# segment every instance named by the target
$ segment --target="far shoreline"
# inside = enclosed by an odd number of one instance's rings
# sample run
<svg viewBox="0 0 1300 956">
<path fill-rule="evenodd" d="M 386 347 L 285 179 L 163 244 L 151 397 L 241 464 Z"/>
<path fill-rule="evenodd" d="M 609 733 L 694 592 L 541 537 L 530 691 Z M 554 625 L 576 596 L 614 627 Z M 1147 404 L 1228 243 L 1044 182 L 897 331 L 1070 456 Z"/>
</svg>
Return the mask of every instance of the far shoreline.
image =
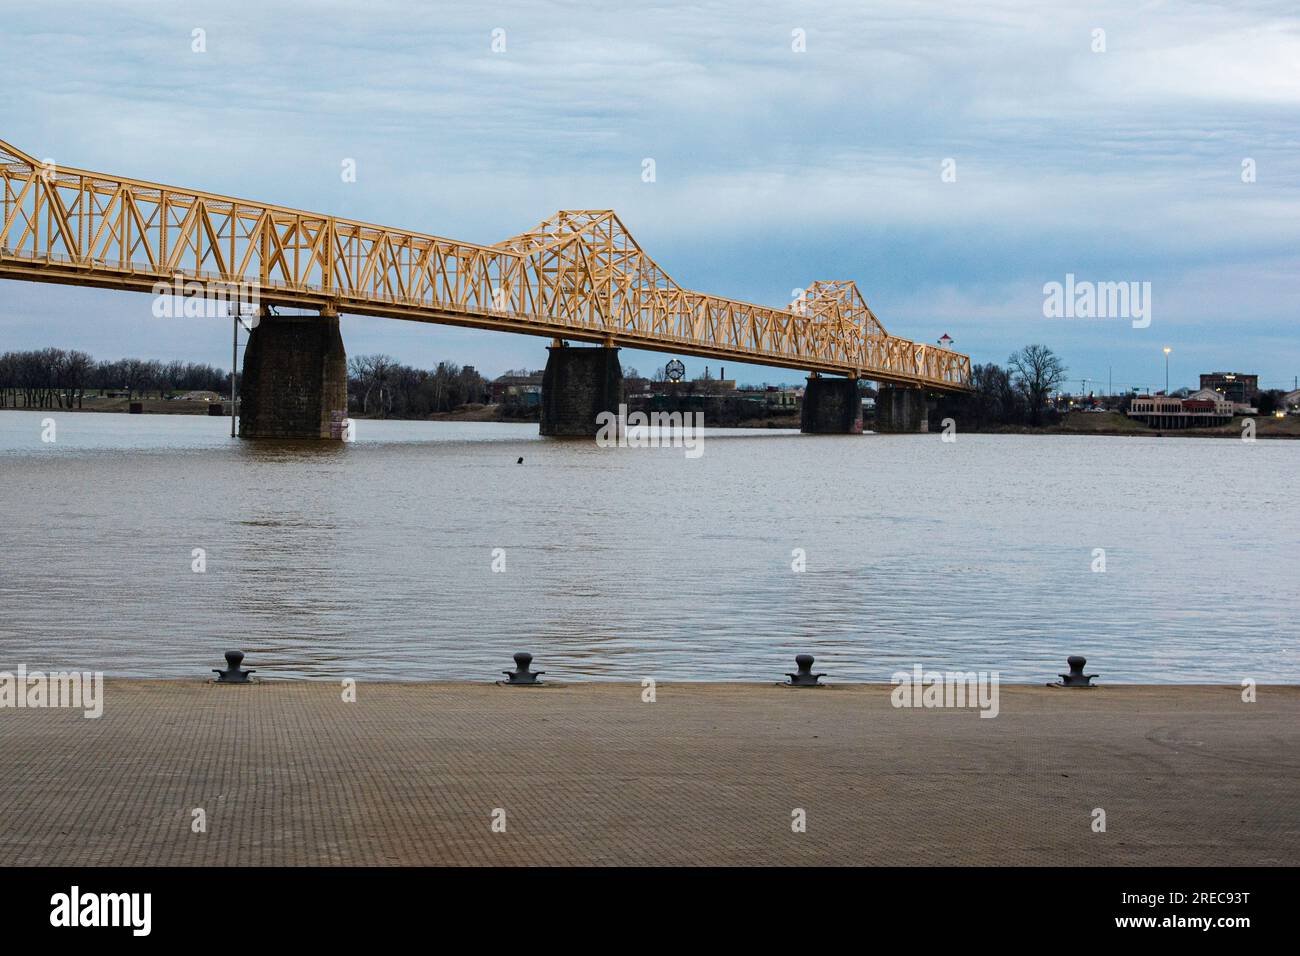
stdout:
<svg viewBox="0 0 1300 956">
<path fill-rule="evenodd" d="M 1253 416 L 1239 416 L 1220 428 L 1162 429 L 1149 428 L 1117 412 L 1100 413 L 1069 412 L 1058 423 L 1036 427 L 1025 425 L 1001 425 L 978 429 L 957 427 L 958 433 L 995 435 L 1077 436 L 1242 439 L 1243 421 Z M 356 420 L 381 421 L 535 424 L 537 417 L 516 417 L 503 414 L 503 405 L 482 405 L 416 418 L 385 418 L 362 414 L 352 416 Z M 162 399 L 135 399 L 143 405 L 142 415 L 161 415 L 209 416 L 213 403 Z M 0 412 L 18 411 L 49 414 L 64 413 L 130 414 L 128 399 L 107 400 L 93 399 L 80 408 L 40 408 L 0 406 Z M 1257 439 L 1300 439 L 1300 416 L 1282 418 L 1255 416 Z M 799 429 L 799 414 L 760 418 L 706 427 L 752 429 L 757 431 Z M 864 426 L 864 432 L 875 433 L 868 422 Z M 931 434 L 940 434 L 940 429 L 932 429 Z"/>
</svg>

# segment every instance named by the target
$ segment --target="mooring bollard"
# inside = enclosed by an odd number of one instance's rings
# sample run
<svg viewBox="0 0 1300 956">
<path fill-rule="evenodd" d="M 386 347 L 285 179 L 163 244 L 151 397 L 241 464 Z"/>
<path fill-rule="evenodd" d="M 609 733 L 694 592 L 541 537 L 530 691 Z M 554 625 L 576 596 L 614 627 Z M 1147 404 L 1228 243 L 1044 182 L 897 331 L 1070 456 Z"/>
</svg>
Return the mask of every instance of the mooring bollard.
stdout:
<svg viewBox="0 0 1300 956">
<path fill-rule="evenodd" d="M 1062 681 L 1050 683 L 1049 686 L 1072 687 L 1094 687 L 1090 680 L 1099 675 L 1093 674 L 1084 674 L 1083 670 L 1086 664 L 1086 660 L 1083 656 L 1073 655 L 1067 658 L 1070 673 L 1060 674 Z"/>
<path fill-rule="evenodd" d="M 812 668 L 815 658 L 809 654 L 798 654 L 795 659 L 797 667 L 797 673 L 786 673 L 790 679 L 784 686 L 803 687 L 826 687 L 818 680 L 826 674 L 822 673 L 812 674 Z"/>
<path fill-rule="evenodd" d="M 249 676 L 256 671 L 252 669 L 245 670 L 240 666 L 245 656 L 241 650 L 231 650 L 225 652 L 224 656 L 228 666 L 227 670 L 212 669 L 218 676 L 215 681 L 225 683 L 251 683 Z"/>
<path fill-rule="evenodd" d="M 520 652 L 513 655 L 517 670 L 513 671 L 503 671 L 507 678 L 505 682 L 497 682 L 501 684 L 515 686 L 545 686 L 538 678 L 546 672 L 538 671 L 532 671 L 530 667 L 533 657 L 530 653 Z"/>
</svg>

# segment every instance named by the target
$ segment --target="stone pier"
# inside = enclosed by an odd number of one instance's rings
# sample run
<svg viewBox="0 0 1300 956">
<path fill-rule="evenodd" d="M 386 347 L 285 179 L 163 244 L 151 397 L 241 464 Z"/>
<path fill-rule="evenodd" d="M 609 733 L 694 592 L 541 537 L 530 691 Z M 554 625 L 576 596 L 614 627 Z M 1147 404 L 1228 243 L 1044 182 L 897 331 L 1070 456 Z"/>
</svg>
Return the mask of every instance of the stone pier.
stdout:
<svg viewBox="0 0 1300 956">
<path fill-rule="evenodd" d="M 304 315 L 273 315 L 263 312 L 251 333 L 245 353 L 241 383 L 239 433 L 241 438 L 280 438 L 331 439 L 331 420 L 347 416 L 347 359 L 336 314 Z"/>
<path fill-rule="evenodd" d="M 616 413 L 624 399 L 623 380 L 618 355 L 620 349 L 611 347 L 571 347 L 567 345 L 553 345 L 548 348 L 549 355 L 543 378 L 540 418 L 540 433 L 544 436 L 569 437 L 594 437 L 598 432 L 597 415 L 604 411 Z"/>
<path fill-rule="evenodd" d="M 860 434 L 863 430 L 862 402 L 856 379 L 813 376 L 807 379 L 801 411 L 801 432 L 814 434 Z"/>
<path fill-rule="evenodd" d="M 882 385 L 877 393 L 874 431 L 893 433 L 928 432 L 929 403 L 924 389 Z"/>
</svg>

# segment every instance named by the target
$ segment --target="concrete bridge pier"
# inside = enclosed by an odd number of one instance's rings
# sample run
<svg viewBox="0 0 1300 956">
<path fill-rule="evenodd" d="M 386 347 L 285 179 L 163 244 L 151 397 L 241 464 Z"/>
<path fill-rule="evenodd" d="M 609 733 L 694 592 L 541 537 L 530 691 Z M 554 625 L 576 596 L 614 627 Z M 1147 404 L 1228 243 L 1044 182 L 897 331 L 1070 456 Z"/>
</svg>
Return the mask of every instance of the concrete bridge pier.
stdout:
<svg viewBox="0 0 1300 956">
<path fill-rule="evenodd" d="M 323 312 L 318 315 L 272 315 L 262 309 L 251 332 L 245 353 L 240 394 L 240 438 L 331 439 L 331 420 L 347 416 L 347 363 L 337 313 Z M 340 437 L 340 430 L 335 428 L 334 437 Z"/>
<path fill-rule="evenodd" d="M 859 393 L 857 378 L 831 378 L 814 375 L 807 379 L 801 411 L 801 432 L 813 434 L 860 434 L 863 430 L 862 400 Z"/>
<path fill-rule="evenodd" d="M 876 416 L 874 430 L 878 432 L 895 433 L 928 432 L 929 404 L 925 390 L 918 388 L 882 385 L 878 390 L 876 401 Z"/>
<path fill-rule="evenodd" d="M 558 342 L 547 349 L 549 353 L 543 379 L 540 415 L 540 433 L 544 436 L 567 437 L 593 437 L 598 433 L 597 415 L 605 410 L 617 414 L 624 400 L 623 377 L 616 347 L 572 347 Z"/>
</svg>

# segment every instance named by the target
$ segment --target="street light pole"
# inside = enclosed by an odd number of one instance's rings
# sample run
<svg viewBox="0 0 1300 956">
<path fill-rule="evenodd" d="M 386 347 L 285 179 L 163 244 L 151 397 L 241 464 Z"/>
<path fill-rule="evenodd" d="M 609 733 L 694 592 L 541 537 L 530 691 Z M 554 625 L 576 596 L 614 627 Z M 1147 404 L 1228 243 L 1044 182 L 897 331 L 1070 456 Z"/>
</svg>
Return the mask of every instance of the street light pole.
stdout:
<svg viewBox="0 0 1300 956">
<path fill-rule="evenodd" d="M 1171 348 L 1166 346 L 1163 349 L 1166 361 L 1166 382 L 1165 395 L 1169 396 L 1169 356 L 1171 352 Z"/>
</svg>

